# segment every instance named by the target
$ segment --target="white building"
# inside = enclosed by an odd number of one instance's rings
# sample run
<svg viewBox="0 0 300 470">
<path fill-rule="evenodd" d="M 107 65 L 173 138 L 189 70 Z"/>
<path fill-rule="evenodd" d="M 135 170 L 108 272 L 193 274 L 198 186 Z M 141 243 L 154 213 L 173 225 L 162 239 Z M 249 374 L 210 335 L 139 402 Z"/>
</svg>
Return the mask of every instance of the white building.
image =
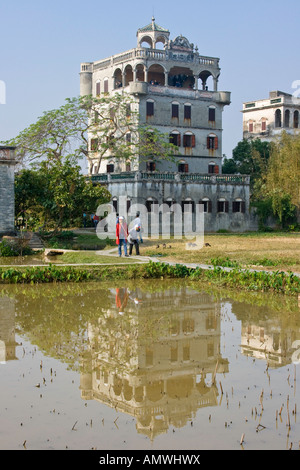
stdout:
<svg viewBox="0 0 300 470">
<path fill-rule="evenodd" d="M 290 94 L 279 91 L 271 91 L 268 98 L 244 103 L 242 112 L 243 114 L 243 137 L 247 139 L 258 138 L 263 141 L 271 141 L 277 136 L 281 134 L 283 130 L 289 133 L 299 133 L 300 129 L 300 122 L 299 118 L 300 106 L 300 99 Z"/>
</svg>

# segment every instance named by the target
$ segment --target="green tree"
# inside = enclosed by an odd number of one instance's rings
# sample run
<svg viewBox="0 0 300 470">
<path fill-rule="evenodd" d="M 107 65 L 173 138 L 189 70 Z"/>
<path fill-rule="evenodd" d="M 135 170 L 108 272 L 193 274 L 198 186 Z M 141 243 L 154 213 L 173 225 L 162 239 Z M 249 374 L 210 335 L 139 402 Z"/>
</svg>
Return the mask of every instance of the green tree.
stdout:
<svg viewBox="0 0 300 470">
<path fill-rule="evenodd" d="M 257 197 L 269 198 L 272 202 L 272 207 L 274 212 L 278 217 L 284 227 L 291 223 L 295 222 L 300 213 L 300 136 L 288 134 L 284 131 L 279 139 L 273 145 L 268 166 L 261 179 L 257 193 Z"/>
<path fill-rule="evenodd" d="M 237 144 L 237 145 L 233 150 L 233 155 L 231 159 L 225 158 L 222 170 L 224 174 L 232 174 L 236 173 L 245 174 L 250 176 L 251 186 L 253 187 L 254 183 L 262 174 L 265 170 L 267 166 L 270 155 L 272 144 L 268 142 L 263 142 L 259 139 L 250 140 L 244 139 Z"/>
</svg>

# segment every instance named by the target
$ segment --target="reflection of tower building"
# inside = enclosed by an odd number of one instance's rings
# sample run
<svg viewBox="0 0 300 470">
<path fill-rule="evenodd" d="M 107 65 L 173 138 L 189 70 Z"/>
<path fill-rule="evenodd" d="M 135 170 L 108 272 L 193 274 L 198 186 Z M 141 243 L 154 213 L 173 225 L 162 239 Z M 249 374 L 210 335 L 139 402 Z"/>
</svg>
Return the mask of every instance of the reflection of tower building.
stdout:
<svg viewBox="0 0 300 470">
<path fill-rule="evenodd" d="M 216 368 L 218 372 L 228 372 L 228 362 L 222 359 L 220 353 L 220 321 L 219 310 L 209 296 L 183 289 L 177 290 L 168 290 L 150 295 L 139 292 L 138 297 L 143 299 L 137 312 L 125 312 L 125 316 L 113 315 L 99 318 L 99 323 L 90 326 L 89 332 L 90 342 L 90 357 L 85 359 L 84 367 L 85 373 L 81 378 L 82 398 L 87 399 L 95 399 L 100 401 L 136 417 L 138 431 L 151 437 L 166 431 L 171 426 L 180 427 L 193 417 L 199 408 L 207 406 L 215 406 L 217 402 L 218 390 L 211 380 Z"/>
<path fill-rule="evenodd" d="M 5 296 L 0 298 L 0 363 L 3 363 L 7 361 L 16 359 L 15 349 L 17 344 L 15 341 L 15 300 Z"/>
<path fill-rule="evenodd" d="M 280 367 L 291 363 L 293 354 L 295 350 L 294 342 L 300 338 L 300 330 L 298 322 L 298 314 L 293 321 L 292 315 L 282 309 L 278 315 L 271 309 L 266 306 L 260 307 L 256 305 L 252 305 L 240 303 L 234 303 L 232 309 L 242 323 L 241 334 L 241 352 L 245 355 L 258 359 L 265 360 L 270 368 Z"/>
</svg>

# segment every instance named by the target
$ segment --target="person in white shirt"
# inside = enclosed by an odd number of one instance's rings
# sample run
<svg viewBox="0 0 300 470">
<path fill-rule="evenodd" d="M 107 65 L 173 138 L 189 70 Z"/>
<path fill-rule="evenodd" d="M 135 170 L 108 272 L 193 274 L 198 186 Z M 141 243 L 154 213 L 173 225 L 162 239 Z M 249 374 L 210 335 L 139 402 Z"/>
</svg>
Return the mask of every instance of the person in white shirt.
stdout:
<svg viewBox="0 0 300 470">
<path fill-rule="evenodd" d="M 142 234 L 142 228 L 140 216 L 140 212 L 138 212 L 136 213 L 136 217 L 133 221 L 133 225 L 135 226 L 137 225 L 140 229 L 138 233 L 139 237 L 140 244 L 141 243 L 143 243 Z"/>
<path fill-rule="evenodd" d="M 135 246 L 136 254 L 137 255 L 139 255 L 139 248 L 138 235 L 140 231 L 140 227 L 137 225 L 135 225 L 129 232 L 128 243 L 129 241 L 129 255 L 132 255 L 133 246 Z"/>
</svg>

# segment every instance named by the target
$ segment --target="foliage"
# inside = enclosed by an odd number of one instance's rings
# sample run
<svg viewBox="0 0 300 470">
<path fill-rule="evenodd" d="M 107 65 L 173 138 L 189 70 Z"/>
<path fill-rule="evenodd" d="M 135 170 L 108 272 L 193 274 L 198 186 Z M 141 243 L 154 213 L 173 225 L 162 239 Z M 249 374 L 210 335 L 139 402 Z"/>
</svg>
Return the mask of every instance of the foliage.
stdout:
<svg viewBox="0 0 300 470">
<path fill-rule="evenodd" d="M 222 170 L 223 174 L 233 174 L 238 173 L 250 175 L 251 179 L 250 180 L 251 184 L 254 184 L 255 180 L 260 177 L 267 167 L 270 155 L 272 144 L 268 142 L 263 142 L 259 139 L 250 140 L 244 139 L 237 144 L 237 145 L 233 150 L 233 154 L 232 159 L 225 159 Z"/>
<path fill-rule="evenodd" d="M 0 257 L 11 257 L 27 255 L 33 254 L 31 249 L 28 245 L 27 241 L 21 238 L 14 241 L 10 241 L 4 240 L 0 243 Z"/>
<path fill-rule="evenodd" d="M 287 227 L 290 225 L 295 225 L 297 220 L 297 211 L 300 211 L 300 136 L 296 135 L 291 135 L 284 132 L 272 147 L 268 165 L 263 174 L 255 189 L 255 195 L 257 200 L 262 199 L 270 201 L 273 212 L 278 218 L 283 227 Z"/>
<path fill-rule="evenodd" d="M 81 173 L 80 167 L 72 164 L 70 160 L 66 159 L 64 161 L 60 161 L 53 165 L 47 163 L 49 162 L 42 162 L 36 170 L 22 170 L 16 175 L 15 184 L 15 191 L 16 197 L 15 201 L 16 211 L 16 216 L 27 220 L 27 228 L 36 229 L 38 225 L 44 228 L 53 228 L 57 230 L 70 225 L 81 224 L 82 220 L 82 212 L 87 211 L 94 212 L 98 205 L 109 201 L 111 196 L 106 187 L 98 185 L 94 185 L 84 177 Z"/>
</svg>

